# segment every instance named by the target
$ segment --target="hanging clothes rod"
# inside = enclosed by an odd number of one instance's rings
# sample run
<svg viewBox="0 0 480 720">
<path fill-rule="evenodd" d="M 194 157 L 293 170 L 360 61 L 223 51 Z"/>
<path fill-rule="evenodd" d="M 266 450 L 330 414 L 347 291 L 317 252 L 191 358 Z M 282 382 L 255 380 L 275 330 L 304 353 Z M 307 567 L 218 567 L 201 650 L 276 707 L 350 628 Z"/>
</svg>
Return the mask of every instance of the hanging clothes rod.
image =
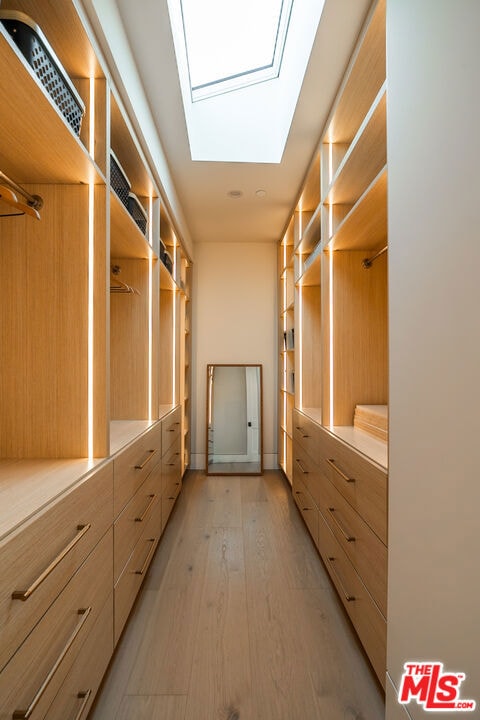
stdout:
<svg viewBox="0 0 480 720">
<path fill-rule="evenodd" d="M 39 211 L 43 206 L 43 198 L 38 195 L 32 195 L 25 190 L 1 171 L 0 172 L 0 198 L 10 205 L 20 210 L 20 213 L 13 213 L 10 215 L 15 215 L 28 214 L 40 220 L 40 215 Z M 21 195 L 26 202 L 21 202 L 16 195 Z"/>
<path fill-rule="evenodd" d="M 362 260 L 362 264 L 365 269 L 369 269 L 372 266 L 373 262 L 388 250 L 388 245 L 387 245 L 379 251 L 373 256 L 369 258 L 365 258 Z"/>
</svg>

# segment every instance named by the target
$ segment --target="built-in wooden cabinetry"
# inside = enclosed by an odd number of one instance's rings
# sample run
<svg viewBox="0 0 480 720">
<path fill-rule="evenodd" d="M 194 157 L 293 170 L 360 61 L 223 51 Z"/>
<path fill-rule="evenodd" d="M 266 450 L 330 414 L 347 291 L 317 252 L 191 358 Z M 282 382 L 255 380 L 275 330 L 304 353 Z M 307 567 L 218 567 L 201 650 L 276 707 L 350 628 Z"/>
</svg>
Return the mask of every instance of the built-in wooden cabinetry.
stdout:
<svg viewBox="0 0 480 720">
<path fill-rule="evenodd" d="M 355 419 L 361 408 L 374 423 L 377 412 L 384 420 L 388 399 L 387 175 L 386 139 L 385 0 L 373 3 L 337 94 L 286 232 L 279 244 L 280 368 L 279 456 L 281 466 L 293 487 L 294 498 L 382 685 L 385 681 L 387 550 L 387 442 L 372 434 L 358 428 Z"/>
<path fill-rule="evenodd" d="M 2 0 L 1 10 L 22 11 L 40 27 L 86 106 L 79 134 L 69 125 L 2 23 L 0 27 L 0 59 L 5 70 L 0 79 L 1 184 L 10 180 L 18 187 L 20 200 L 35 194 L 43 199 L 39 220 L 4 202 L 6 191 L 0 192 L 0 271 L 6 301 L 1 304 L 0 397 L 0 563 L 4 571 L 0 584 L 0 717 L 85 718 L 179 492 L 189 456 L 190 320 L 191 264 L 163 198 L 162 191 L 86 22 L 73 1 Z M 111 170 L 111 151 L 128 179 L 139 212 L 135 215 L 119 196 Z"/>
</svg>

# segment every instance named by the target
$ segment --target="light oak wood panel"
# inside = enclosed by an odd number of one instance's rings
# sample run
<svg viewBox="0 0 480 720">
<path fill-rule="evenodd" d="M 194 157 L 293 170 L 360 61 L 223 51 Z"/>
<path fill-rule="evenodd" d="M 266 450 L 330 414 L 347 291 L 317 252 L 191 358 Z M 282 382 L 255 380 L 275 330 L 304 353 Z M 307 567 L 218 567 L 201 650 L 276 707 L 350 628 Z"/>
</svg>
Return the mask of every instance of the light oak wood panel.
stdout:
<svg viewBox="0 0 480 720">
<path fill-rule="evenodd" d="M 116 582 L 132 552 L 150 518 L 156 512 L 156 507 L 161 501 L 161 490 L 162 476 L 160 460 L 157 465 L 151 468 L 149 475 L 115 521 L 114 526 L 114 582 Z M 159 524 L 157 535 L 161 532 Z"/>
<path fill-rule="evenodd" d="M 110 660 L 113 652 L 113 596 L 111 593 L 91 630 L 62 686 L 48 710 L 45 720 L 57 720 L 61 718 L 67 720 L 83 720 L 87 716 Z"/>
<path fill-rule="evenodd" d="M 112 190 L 110 194 L 111 221 L 110 232 L 110 251 L 113 258 L 147 258 L 155 256 L 153 251 L 146 238 L 114 191 Z"/>
<path fill-rule="evenodd" d="M 315 211 L 320 201 L 320 153 L 317 153 L 309 168 L 304 181 L 302 184 L 303 189 L 298 203 L 297 208 L 303 211 Z"/>
<path fill-rule="evenodd" d="M 327 204 L 353 205 L 386 164 L 386 96 L 385 87 L 383 87 L 348 150 L 334 177 L 324 201 Z"/>
<path fill-rule="evenodd" d="M 0 449 L 2 457 L 88 457 L 88 371 L 88 247 L 89 187 L 79 185 L 29 186 L 29 192 L 41 194 L 45 201 L 41 222 L 28 217 L 4 218 L 1 222 L 5 240 L 1 245 L 1 276 L 4 291 L 10 302 L 1 304 L 2 338 L 0 360 L 2 371 L 0 390 L 2 413 Z M 94 279 L 94 290 L 98 303 L 95 313 L 96 352 L 101 352 L 106 296 L 102 291 L 105 281 L 100 269 Z M 101 397 L 94 407 L 94 425 L 99 438 L 100 450 L 106 445 L 105 410 Z M 99 230 L 105 222 L 105 204 L 99 201 L 95 205 L 95 225 Z M 106 381 L 99 358 L 95 355 L 100 384 Z M 95 198 L 100 198 L 105 188 L 98 188 Z"/>
<path fill-rule="evenodd" d="M 362 267 L 363 253 L 359 251 L 341 251 L 333 254 L 333 404 L 333 425 L 353 425 L 353 417 L 356 404 L 388 404 L 388 399 L 387 259 L 385 254 L 377 259 L 369 270 Z M 330 385 L 329 373 L 332 369 L 327 367 L 325 392 L 329 393 Z M 329 320 L 325 311 L 323 321 L 328 324 Z M 329 357 L 330 348 L 327 343 L 327 353 L 324 357 Z"/>
<path fill-rule="evenodd" d="M 162 455 L 166 453 L 173 444 L 176 443 L 181 436 L 181 407 L 178 406 L 162 420 L 161 424 L 162 442 Z"/>
<path fill-rule="evenodd" d="M 114 518 L 118 515 L 141 486 L 153 468 L 161 459 L 161 426 L 158 422 L 135 440 L 119 454 L 115 456 L 113 461 L 114 471 Z"/>
<path fill-rule="evenodd" d="M 113 523 L 113 466 L 110 462 L 78 484 L 56 502 L 32 518 L 30 522 L 9 535 L 0 544 L 2 572 L 0 580 L 0 670 L 4 666 L 35 625 L 59 594 L 102 536 Z M 25 600 L 12 598 L 13 593 L 17 591 L 25 592 L 33 588 Z M 37 587 L 36 583 L 55 562 L 52 570 Z M 71 549 L 64 555 L 66 548 Z"/>
<path fill-rule="evenodd" d="M 102 182 L 101 178 L 96 171 L 86 149 L 72 129 L 67 124 L 54 103 L 37 80 L 30 67 L 18 51 L 2 26 L 0 30 L 0 57 L 3 68 L 0 79 L 0 97 L 8 98 L 9 112 L 3 112 L 0 121 L 0 127 L 2 139 L 2 171 L 18 183 L 28 183 L 34 181 L 45 183 L 75 183 Z M 45 142 L 49 137 L 52 142 Z"/>
<path fill-rule="evenodd" d="M 324 439 L 319 466 L 321 473 L 330 480 L 337 489 L 364 520 L 385 545 L 387 545 L 387 476 L 386 471 L 368 460 L 352 448 L 336 438 L 327 431 L 321 429 Z"/>
<path fill-rule="evenodd" d="M 94 201 L 95 205 L 93 243 L 93 254 L 94 258 L 93 269 L 93 335 L 93 414 L 92 419 L 93 453 L 94 457 L 105 457 L 109 455 L 110 447 L 110 429 L 109 424 L 110 418 L 109 397 L 110 387 L 109 383 L 110 377 L 108 362 L 108 317 L 109 309 L 108 300 L 107 271 L 109 259 L 107 252 L 107 191 L 104 185 L 95 186 Z M 65 362 L 67 368 L 71 356 L 68 350 Z"/>
<path fill-rule="evenodd" d="M 325 481 L 322 485 L 320 498 L 317 498 L 317 504 L 328 525 L 377 604 L 385 618 L 387 613 L 387 548 L 353 509 L 331 482 Z"/>
<path fill-rule="evenodd" d="M 300 479 L 295 469 L 298 459 L 294 457 L 294 465 L 292 489 L 294 499 L 305 523 L 316 546 L 318 546 L 318 534 L 319 512 L 316 504 L 307 488 Z"/>
<path fill-rule="evenodd" d="M 75 88 L 84 100 L 87 109 L 82 119 L 80 133 L 80 139 L 84 146 L 91 152 L 90 144 L 91 136 L 91 115 L 90 111 L 91 103 L 94 102 L 93 125 L 93 135 L 94 145 L 92 155 L 97 167 L 105 178 L 107 177 L 107 157 L 109 149 L 108 140 L 109 134 L 108 119 L 109 97 L 109 86 L 107 80 L 103 77 L 95 79 L 93 86 L 93 97 L 90 77 L 73 80 Z"/>
<path fill-rule="evenodd" d="M 4 719 L 11 718 L 15 710 L 24 710 L 29 707 L 50 672 L 56 667 L 54 675 L 39 699 L 33 717 L 43 717 L 65 678 L 96 619 L 99 615 L 111 591 L 113 575 L 113 534 L 111 528 L 103 537 L 46 614 L 41 619 L 0 674 L 0 717 Z M 64 658 L 57 664 L 65 650 Z"/>
<path fill-rule="evenodd" d="M 176 399 L 173 384 L 173 364 L 175 360 L 173 353 L 174 334 L 173 319 L 175 296 L 175 292 L 171 290 L 166 290 L 161 287 L 160 291 L 159 314 L 161 345 L 159 349 L 158 374 L 159 374 L 159 400 L 161 404 L 175 403 Z"/>
<path fill-rule="evenodd" d="M 85 29 L 75 9 L 75 4 L 67 0 L 44 0 L 40 3 L 33 0 L 3 0 L 2 9 L 10 9 L 19 10 L 30 16 L 40 27 L 68 74 L 73 78 L 89 78 L 93 71 L 95 77 L 103 76 L 103 74 Z"/>
<path fill-rule="evenodd" d="M 119 278 L 139 292 L 131 294 L 115 293 L 110 294 L 110 386 L 111 418 L 115 420 L 122 419 L 149 419 L 149 376 L 148 355 L 144 349 L 148 347 L 149 327 L 149 264 L 147 260 L 120 258 L 111 258 L 111 264 L 120 266 L 121 270 Z"/>
<path fill-rule="evenodd" d="M 301 385 L 301 406 L 316 407 L 322 407 L 322 385 L 321 381 L 322 373 L 322 367 L 321 340 L 322 336 L 321 317 L 321 292 L 320 285 L 314 286 L 303 286 L 298 290 L 301 294 L 302 322 L 301 332 L 302 342 L 301 353 L 297 353 L 301 367 L 301 373 L 298 377 L 298 381 Z"/>
<path fill-rule="evenodd" d="M 319 527 L 319 549 L 341 600 L 345 607 L 358 633 L 364 647 L 381 684 L 385 689 L 386 671 L 386 622 L 358 575 L 320 514 Z"/>
<path fill-rule="evenodd" d="M 386 76 L 385 27 L 385 19 L 386 5 L 385 0 L 379 0 L 375 7 L 372 15 L 367 18 L 365 25 L 351 59 L 335 101 L 331 117 L 328 123 L 325 141 L 336 143 L 350 143 L 359 128 Z"/>
<path fill-rule="evenodd" d="M 335 231 L 330 243 L 331 250 L 378 250 L 387 245 L 388 230 L 387 225 L 387 172 L 385 167 L 374 180 Z"/>
</svg>

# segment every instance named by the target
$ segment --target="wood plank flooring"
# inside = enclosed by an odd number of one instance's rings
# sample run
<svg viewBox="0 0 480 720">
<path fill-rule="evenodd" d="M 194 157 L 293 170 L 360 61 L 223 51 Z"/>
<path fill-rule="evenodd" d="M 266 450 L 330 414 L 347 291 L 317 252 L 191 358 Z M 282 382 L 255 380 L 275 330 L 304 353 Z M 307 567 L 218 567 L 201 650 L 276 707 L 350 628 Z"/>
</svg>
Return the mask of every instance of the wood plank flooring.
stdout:
<svg viewBox="0 0 480 720">
<path fill-rule="evenodd" d="M 384 695 L 372 672 L 291 497 L 291 490 L 281 474 L 270 470 L 262 476 L 208 476 L 195 470 L 186 476 L 182 490 L 89 720 L 384 720 Z"/>
</svg>

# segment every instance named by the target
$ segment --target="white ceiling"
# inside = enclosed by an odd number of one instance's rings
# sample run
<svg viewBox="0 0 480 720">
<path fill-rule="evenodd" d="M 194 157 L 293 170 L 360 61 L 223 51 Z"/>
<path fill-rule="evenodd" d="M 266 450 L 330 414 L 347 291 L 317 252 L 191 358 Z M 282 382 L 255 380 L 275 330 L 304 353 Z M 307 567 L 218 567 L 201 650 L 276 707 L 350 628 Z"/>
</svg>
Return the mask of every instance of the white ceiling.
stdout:
<svg viewBox="0 0 480 720">
<path fill-rule="evenodd" d="M 127 0 L 115 0 L 169 167 L 178 198 L 193 242 L 218 241 L 226 242 L 279 241 L 296 200 L 309 163 L 316 149 L 337 89 L 369 7 L 372 0 L 327 0 L 324 9 L 281 164 L 193 162 L 190 156 L 182 101 L 166 0 L 142 0 L 141 4 Z M 243 191 L 241 199 L 232 199 L 226 195 L 229 190 Z M 266 190 L 266 196 L 259 200 L 254 193 L 258 189 Z M 105 39 L 97 26 L 99 43 L 105 46 Z M 116 77 L 117 83 L 121 85 L 121 77 Z"/>
</svg>

